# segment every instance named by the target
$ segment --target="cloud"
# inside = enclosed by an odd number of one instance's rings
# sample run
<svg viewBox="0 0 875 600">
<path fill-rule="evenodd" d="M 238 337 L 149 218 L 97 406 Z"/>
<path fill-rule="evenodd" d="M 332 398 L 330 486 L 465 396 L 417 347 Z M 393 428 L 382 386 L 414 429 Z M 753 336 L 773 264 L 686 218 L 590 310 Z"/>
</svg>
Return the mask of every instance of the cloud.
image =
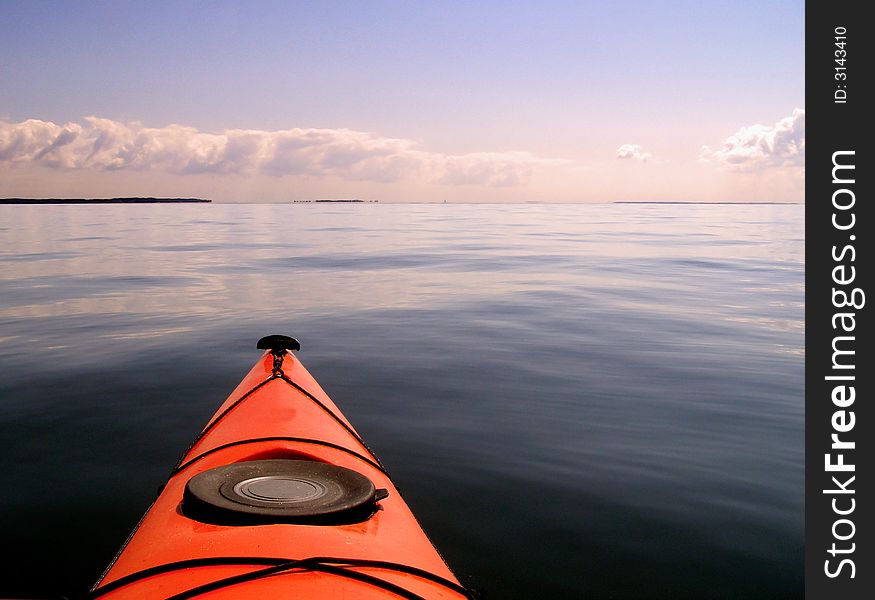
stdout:
<svg viewBox="0 0 875 600">
<path fill-rule="evenodd" d="M 641 146 L 637 144 L 623 144 L 616 152 L 616 157 L 619 159 L 631 159 L 637 161 L 644 162 L 652 158 L 652 154 L 644 152 Z"/>
<path fill-rule="evenodd" d="M 210 133 L 180 125 L 150 128 L 136 122 L 121 122 L 92 116 L 84 118 L 82 123 L 57 124 L 33 119 L 15 123 L 0 121 L 0 163 L 37 164 L 54 169 L 111 171 L 128 170 L 144 171 L 157 170 L 180 175 L 201 173 L 281 176 L 290 175 L 327 176 L 354 181 L 393 182 L 403 180 L 420 180 L 449 185 L 519 186 L 525 184 L 538 166 L 568 164 L 562 160 L 540 158 L 524 152 L 478 153 L 452 155 L 422 151 L 413 140 L 381 137 L 370 133 L 347 129 L 227 130 L 220 133 Z"/>
<path fill-rule="evenodd" d="M 488 185 L 496 187 L 518 186 L 531 176 L 534 166 L 554 162 L 558 164 L 565 161 L 552 161 L 539 159 L 528 153 L 517 152 L 500 154 L 492 153 L 474 153 L 463 155 L 444 157 L 442 161 L 440 183 L 456 185 L 472 184 L 479 182 L 484 182 Z"/>
<path fill-rule="evenodd" d="M 791 116 L 782 119 L 772 125 L 766 126 L 757 124 L 741 128 L 734 134 L 725 139 L 719 149 L 712 149 L 704 145 L 699 156 L 702 160 L 716 162 L 732 170 L 749 171 L 775 167 L 800 167 L 804 165 L 805 147 L 805 109 L 795 109 Z"/>
</svg>

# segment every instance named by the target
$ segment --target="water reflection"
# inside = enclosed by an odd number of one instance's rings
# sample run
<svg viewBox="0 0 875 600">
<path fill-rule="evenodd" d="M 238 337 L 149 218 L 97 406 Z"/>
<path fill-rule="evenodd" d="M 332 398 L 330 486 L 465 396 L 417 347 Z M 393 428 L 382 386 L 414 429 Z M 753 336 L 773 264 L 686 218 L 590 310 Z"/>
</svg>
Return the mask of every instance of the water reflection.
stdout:
<svg viewBox="0 0 875 600">
<path fill-rule="evenodd" d="M 389 466 L 428 532 L 466 582 L 489 589 L 496 598 L 564 597 L 665 598 L 799 597 L 802 578 L 802 399 L 803 279 L 802 208 L 797 206 L 483 206 L 377 205 L 327 206 L 291 205 L 0 207 L 0 354 L 3 467 L 12 493 L 0 503 L 2 513 L 18 515 L 3 536 L 20 551 L 2 594 L 23 593 L 38 580 L 45 595 L 80 591 L 110 558 L 178 454 L 255 359 L 253 342 L 264 333 L 289 332 L 303 339 L 303 359 Z M 36 576 L 47 545 L 71 559 L 52 582 Z M 105 528 L 96 534 L 89 524 L 99 518 Z"/>
</svg>

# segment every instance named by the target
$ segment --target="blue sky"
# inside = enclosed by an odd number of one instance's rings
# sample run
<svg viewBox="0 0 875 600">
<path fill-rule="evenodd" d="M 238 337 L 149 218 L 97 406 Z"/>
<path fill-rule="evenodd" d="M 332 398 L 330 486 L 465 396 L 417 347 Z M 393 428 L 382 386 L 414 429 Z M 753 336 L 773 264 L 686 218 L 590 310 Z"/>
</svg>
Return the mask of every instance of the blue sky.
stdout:
<svg viewBox="0 0 875 600">
<path fill-rule="evenodd" d="M 405 140 L 421 173 L 405 178 L 394 172 L 377 174 L 374 164 L 353 174 L 308 164 L 303 182 L 301 169 L 266 174 L 257 160 L 223 175 L 264 199 L 284 199 L 291 189 L 324 190 L 363 191 L 392 199 L 444 197 L 516 201 L 526 199 L 584 200 L 617 199 L 655 189 L 653 199 L 673 197 L 754 200 L 763 166 L 781 171 L 769 192 L 787 201 L 801 201 L 799 162 L 799 118 L 785 127 L 778 125 L 804 106 L 804 7 L 802 2 L 201 2 L 16 2 L 0 1 L 0 119 L 7 129 L 32 119 L 54 124 L 56 135 L 68 122 L 84 126 L 78 140 L 95 139 L 105 130 L 82 121 L 88 116 L 153 130 L 174 124 L 211 135 L 230 130 L 273 132 L 296 129 L 363 132 L 379 140 Z M 98 191 L 111 179 L 111 189 L 124 189 L 124 170 L 137 190 L 146 171 L 163 178 L 159 188 L 197 190 L 197 173 L 170 172 L 142 163 L 112 171 L 75 158 L 39 163 L 40 150 L 12 157 L 8 148 L 1 168 L 16 182 L 0 193 L 27 191 L 35 169 L 48 169 L 56 182 L 51 190 L 80 186 Z M 512 162 L 513 176 L 477 180 L 493 159 L 499 172 Z M 646 160 L 617 159 L 619 147 L 638 146 Z M 448 184 L 447 157 L 467 157 L 453 162 L 466 176 Z M 790 127 L 794 146 L 780 150 L 782 128 Z M 728 138 L 740 134 L 738 146 L 717 154 Z M 753 161 L 744 153 L 751 144 L 766 148 Z M 713 189 L 701 190 L 704 181 L 714 181 Z"/>
</svg>

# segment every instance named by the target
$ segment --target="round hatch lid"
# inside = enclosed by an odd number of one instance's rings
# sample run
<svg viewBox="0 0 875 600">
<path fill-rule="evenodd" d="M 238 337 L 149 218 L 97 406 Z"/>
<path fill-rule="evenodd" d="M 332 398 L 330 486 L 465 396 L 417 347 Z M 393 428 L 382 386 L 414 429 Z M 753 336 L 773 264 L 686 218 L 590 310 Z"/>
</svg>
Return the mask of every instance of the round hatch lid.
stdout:
<svg viewBox="0 0 875 600">
<path fill-rule="evenodd" d="M 345 524 L 365 521 L 376 509 L 376 501 L 385 497 L 385 490 L 376 490 L 370 479 L 355 471 L 346 468 L 310 460 L 271 459 L 235 463 L 214 468 L 192 477 L 186 484 L 182 507 L 184 513 L 191 518 L 204 522 L 228 525 L 283 523 L 316 524 Z"/>
</svg>

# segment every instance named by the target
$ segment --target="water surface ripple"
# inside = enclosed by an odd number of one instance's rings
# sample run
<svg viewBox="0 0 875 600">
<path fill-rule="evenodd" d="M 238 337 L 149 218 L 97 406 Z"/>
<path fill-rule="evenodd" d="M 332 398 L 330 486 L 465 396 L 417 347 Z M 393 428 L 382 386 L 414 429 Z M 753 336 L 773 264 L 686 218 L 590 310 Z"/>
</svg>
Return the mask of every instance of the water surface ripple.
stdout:
<svg viewBox="0 0 875 600">
<path fill-rule="evenodd" d="M 801 206 L 502 205 L 295 205 L 0 206 L 0 467 L 4 480 L 2 539 L 16 552 L 7 558 L 0 595 L 76 595 L 93 582 L 152 499 L 176 458 L 256 359 L 255 340 L 268 333 L 289 333 L 302 340 L 301 358 L 386 463 L 424 527 L 465 584 L 486 590 L 489 598 L 794 598 L 803 595 L 803 211 Z"/>
</svg>

